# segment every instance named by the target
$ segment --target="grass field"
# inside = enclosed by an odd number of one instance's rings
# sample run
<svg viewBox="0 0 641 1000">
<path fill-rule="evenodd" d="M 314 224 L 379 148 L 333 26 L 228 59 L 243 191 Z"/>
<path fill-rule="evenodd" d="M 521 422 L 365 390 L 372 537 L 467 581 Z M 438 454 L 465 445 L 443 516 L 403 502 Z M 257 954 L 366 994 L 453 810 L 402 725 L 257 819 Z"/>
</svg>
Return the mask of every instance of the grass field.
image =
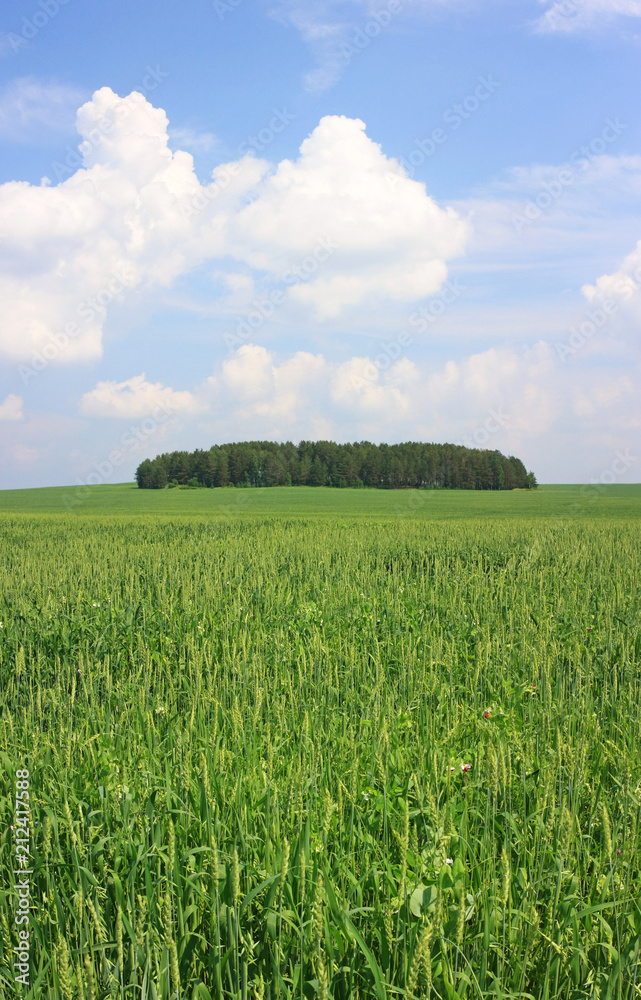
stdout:
<svg viewBox="0 0 641 1000">
<path fill-rule="evenodd" d="M 503 998 L 632 1000 L 641 995 L 641 584 L 641 487 L 550 487 L 515 493 L 429 493 L 313 489 L 140 491 L 127 485 L 95 487 L 79 498 L 74 488 L 0 493 L 0 750 L 4 764 L 0 804 L 0 995 L 57 998 L 378 998 Z M 29 781 L 29 902 L 30 992 L 15 983 L 17 833 L 16 792 Z"/>
<path fill-rule="evenodd" d="M 139 490 L 133 483 L 87 487 L 58 487 L 39 489 L 0 491 L 0 513 L 99 515 L 125 515 L 226 516 L 242 514 L 274 516 L 334 517 L 338 516 L 408 517 L 426 519 L 490 517 L 562 518 L 575 520 L 585 517 L 638 519 L 641 515 L 641 485 L 543 486 L 536 490 L 495 492 L 475 491 L 358 490 L 305 487 L 277 487 L 266 489 L 203 489 Z"/>
</svg>

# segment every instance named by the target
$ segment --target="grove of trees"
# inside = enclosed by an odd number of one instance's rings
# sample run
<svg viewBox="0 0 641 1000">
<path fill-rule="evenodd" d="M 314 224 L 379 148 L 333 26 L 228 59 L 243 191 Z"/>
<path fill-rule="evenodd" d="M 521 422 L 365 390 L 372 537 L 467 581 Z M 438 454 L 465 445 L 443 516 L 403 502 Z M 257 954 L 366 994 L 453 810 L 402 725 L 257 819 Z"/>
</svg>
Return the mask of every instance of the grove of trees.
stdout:
<svg viewBox="0 0 641 1000">
<path fill-rule="evenodd" d="M 143 489 L 160 489 L 173 486 L 202 487 L 324 486 L 339 487 L 499 490 L 537 487 L 533 472 L 527 472 L 521 460 L 495 450 L 473 449 L 458 445 L 411 442 L 392 445 L 366 442 L 339 444 L 329 441 L 301 441 L 297 446 L 290 442 L 254 441 L 216 445 L 207 450 L 170 452 L 142 461 L 136 472 L 137 485 Z"/>
</svg>

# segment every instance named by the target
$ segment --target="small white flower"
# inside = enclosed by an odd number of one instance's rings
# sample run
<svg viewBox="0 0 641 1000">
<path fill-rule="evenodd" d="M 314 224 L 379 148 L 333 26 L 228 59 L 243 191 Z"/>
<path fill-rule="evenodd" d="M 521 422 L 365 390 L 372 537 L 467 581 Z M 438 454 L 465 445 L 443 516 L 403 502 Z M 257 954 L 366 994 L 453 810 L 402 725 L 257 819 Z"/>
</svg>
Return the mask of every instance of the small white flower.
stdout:
<svg viewBox="0 0 641 1000">
<path fill-rule="evenodd" d="M 449 858 L 446 858 L 446 864 L 451 865 L 453 864 L 453 859 Z"/>
</svg>

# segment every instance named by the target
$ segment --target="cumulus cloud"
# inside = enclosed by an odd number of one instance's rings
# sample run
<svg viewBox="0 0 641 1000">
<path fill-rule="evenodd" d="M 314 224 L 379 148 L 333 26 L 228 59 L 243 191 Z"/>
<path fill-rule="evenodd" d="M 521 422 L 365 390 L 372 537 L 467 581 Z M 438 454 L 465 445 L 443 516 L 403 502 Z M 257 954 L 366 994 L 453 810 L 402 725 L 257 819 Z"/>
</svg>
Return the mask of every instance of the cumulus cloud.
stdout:
<svg viewBox="0 0 641 1000">
<path fill-rule="evenodd" d="M 330 369 L 323 356 L 300 351 L 278 365 L 275 355 L 262 346 L 247 343 L 222 364 L 220 372 L 206 380 L 212 398 L 229 410 L 233 410 L 240 420 L 250 420 L 256 417 L 269 420 L 273 433 L 287 434 L 287 428 L 306 419 L 306 412 L 312 399 L 319 399 L 323 392 L 323 383 Z"/>
<path fill-rule="evenodd" d="M 414 181 L 367 136 L 363 122 L 336 116 L 326 117 L 303 143 L 297 161 L 284 160 L 275 168 L 249 154 L 236 162 L 217 166 L 208 184 L 199 183 L 190 153 L 169 149 L 166 114 L 135 92 L 121 99 L 105 86 L 78 110 L 79 153 L 51 165 L 57 183 L 37 187 L 21 181 L 0 185 L 0 291 L 6 304 L 0 327 L 0 352 L 19 361 L 41 354 L 49 360 L 72 362 L 99 358 L 108 308 L 134 288 L 144 291 L 168 285 L 203 262 L 234 259 L 244 268 L 286 285 L 286 298 L 322 320 L 355 306 L 372 308 L 382 300 L 410 302 L 437 291 L 447 275 L 446 261 L 464 250 L 468 228 L 454 210 L 441 208 L 427 195 L 424 185 Z"/>
<path fill-rule="evenodd" d="M 584 285 L 582 291 L 589 302 L 594 304 L 611 300 L 616 308 L 627 303 L 637 314 L 641 315 L 641 240 L 634 250 L 624 260 L 619 270 L 611 274 L 601 276 L 593 285 L 589 284 Z"/>
<path fill-rule="evenodd" d="M 201 411 L 204 405 L 190 391 L 176 391 L 159 383 L 149 383 L 143 373 L 122 382 L 110 381 L 99 382 L 94 389 L 84 394 L 80 403 L 80 411 L 84 416 L 133 419 L 160 414 L 193 415 Z"/>
<path fill-rule="evenodd" d="M 232 253 L 253 266 L 294 281 L 296 262 L 303 261 L 311 245 L 314 249 L 310 280 L 294 283 L 289 297 L 312 307 L 319 319 L 338 315 L 345 308 L 374 298 L 410 302 L 438 292 L 447 275 L 446 260 L 463 252 L 467 237 L 467 226 L 452 209 L 443 209 L 427 196 L 424 185 L 407 178 L 396 160 L 386 158 L 379 145 L 367 137 L 362 120 L 328 115 L 302 144 L 298 161 L 285 160 L 260 185 L 259 196 L 236 215 L 232 230 Z"/>
<path fill-rule="evenodd" d="M 77 124 L 82 139 L 81 154 L 68 165 L 62 162 L 53 166 L 63 180 L 55 186 L 36 187 L 23 182 L 11 182 L 0 186 L 0 224 L 4 237 L 0 250 L 0 289 L 6 306 L 0 329 L 0 350 L 16 360 L 30 359 L 38 351 L 55 353 L 56 339 L 64 334 L 69 342 L 60 357 L 63 362 L 98 358 L 102 350 L 102 331 L 109 304 L 145 279 L 160 281 L 181 272 L 185 260 L 175 244 L 187 225 L 181 217 L 175 194 L 180 191 L 197 189 L 189 154 L 171 154 L 166 145 L 166 118 L 137 93 L 122 100 L 105 87 L 78 111 Z"/>
<path fill-rule="evenodd" d="M 630 371 L 624 376 L 564 366 L 556 350 L 543 340 L 530 347 L 493 348 L 436 366 L 384 351 L 374 357 L 360 356 L 332 363 L 322 355 L 302 351 L 281 360 L 261 345 L 246 344 L 232 354 L 196 393 L 200 399 L 209 398 L 209 411 L 221 433 L 245 437 L 296 438 L 328 436 L 343 440 L 369 436 L 376 440 L 453 440 L 473 446 L 508 447 L 518 453 L 525 443 L 539 440 L 575 417 L 586 418 L 589 428 L 602 427 L 603 414 L 619 404 L 627 406 L 631 419 L 638 419 L 635 393 L 640 387 L 639 372 Z"/>
<path fill-rule="evenodd" d="M 547 8 L 535 25 L 539 32 L 552 32 L 567 33 L 592 27 L 617 16 L 641 17 L 641 0 L 552 0 L 540 0 Z"/>
<path fill-rule="evenodd" d="M 9 394 L 0 405 L 0 421 L 19 421 L 23 419 L 23 398 L 14 394 Z"/>
</svg>

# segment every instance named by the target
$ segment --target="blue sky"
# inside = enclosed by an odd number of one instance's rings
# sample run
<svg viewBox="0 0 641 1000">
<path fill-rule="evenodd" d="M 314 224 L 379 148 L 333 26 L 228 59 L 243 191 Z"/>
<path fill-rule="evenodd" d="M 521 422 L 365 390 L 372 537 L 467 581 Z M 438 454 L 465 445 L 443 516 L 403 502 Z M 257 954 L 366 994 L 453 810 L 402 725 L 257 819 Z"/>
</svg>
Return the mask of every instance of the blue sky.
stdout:
<svg viewBox="0 0 641 1000">
<path fill-rule="evenodd" d="M 144 456 L 242 439 L 427 440 L 460 442 L 517 454 L 542 482 L 632 482 L 640 479 L 641 155 L 640 83 L 641 0 L 382 0 L 378 2 L 198 0 L 185 4 L 86 0 L 17 0 L 3 15 L 0 37 L 0 291 L 0 487 L 128 481 Z"/>
</svg>

